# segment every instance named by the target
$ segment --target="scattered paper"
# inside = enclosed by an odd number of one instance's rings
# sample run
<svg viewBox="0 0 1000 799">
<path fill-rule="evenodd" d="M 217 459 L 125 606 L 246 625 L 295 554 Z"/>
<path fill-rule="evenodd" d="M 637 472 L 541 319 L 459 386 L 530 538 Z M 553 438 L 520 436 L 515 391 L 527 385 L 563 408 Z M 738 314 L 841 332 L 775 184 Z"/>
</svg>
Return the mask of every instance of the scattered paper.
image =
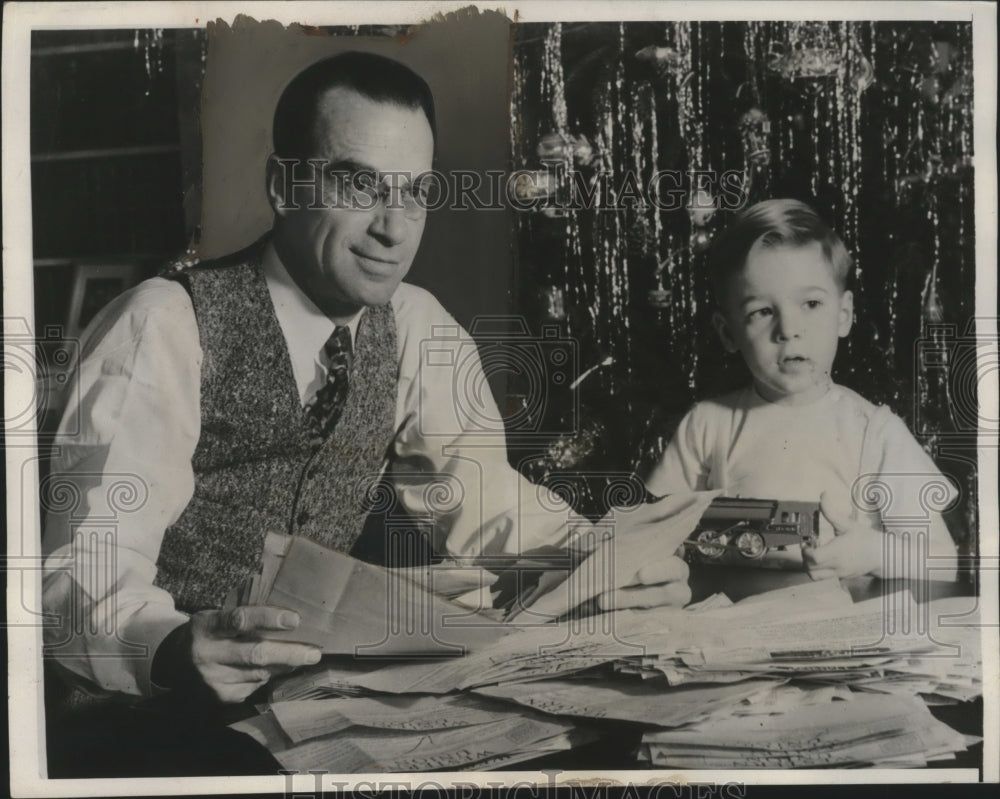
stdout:
<svg viewBox="0 0 1000 799">
<path fill-rule="evenodd" d="M 570 748 L 595 737 L 591 719 L 631 723 L 643 734 L 639 758 L 656 767 L 705 768 L 804 768 L 834 766 L 919 767 L 952 757 L 979 739 L 957 733 L 929 713 L 928 706 L 967 701 L 982 695 L 979 617 L 975 597 L 917 602 L 906 591 L 855 604 L 836 579 L 787 587 L 733 603 L 720 594 L 687 609 L 669 608 L 624 611 L 554 624 L 505 624 L 502 633 L 459 657 L 392 660 L 338 656 L 274 682 L 270 706 L 259 716 L 233 726 L 265 745 L 286 768 L 337 772 L 489 769 Z M 269 590 L 259 580 L 254 589 L 275 591 L 293 562 L 294 546 L 285 553 Z M 304 593 L 314 606 L 322 594 L 339 603 L 337 591 L 313 587 Z"/>
<path fill-rule="evenodd" d="M 747 681 L 732 685 L 706 686 L 671 689 L 664 684 L 658 685 L 643 682 L 571 681 L 548 680 L 544 682 L 526 684 L 520 683 L 475 689 L 478 694 L 511 700 L 546 713 L 595 719 L 616 719 L 667 727 L 679 726 L 705 716 L 715 709 L 728 706 L 757 695 L 769 693 L 774 685 L 769 680 Z"/>
<path fill-rule="evenodd" d="M 807 704 L 800 703 L 768 718 L 765 724 L 755 715 L 731 715 L 706 721 L 681 730 L 649 732 L 643 736 L 640 757 L 653 765 L 688 768 L 769 768 L 877 765 L 909 766 L 924 765 L 929 758 L 947 755 L 966 748 L 967 739 L 933 717 L 922 701 L 915 697 L 886 695 Z"/>
</svg>

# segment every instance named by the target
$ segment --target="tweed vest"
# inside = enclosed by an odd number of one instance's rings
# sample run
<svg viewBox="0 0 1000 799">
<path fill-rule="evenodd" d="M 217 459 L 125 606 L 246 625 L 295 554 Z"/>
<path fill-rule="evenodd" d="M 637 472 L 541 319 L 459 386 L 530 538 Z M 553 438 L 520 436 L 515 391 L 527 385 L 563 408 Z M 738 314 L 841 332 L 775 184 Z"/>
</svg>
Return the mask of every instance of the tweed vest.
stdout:
<svg viewBox="0 0 1000 799">
<path fill-rule="evenodd" d="M 287 349 L 264 278 L 258 251 L 245 260 L 196 266 L 177 275 L 192 297 L 203 355 L 201 378 L 201 433 L 192 461 L 194 472 L 194 496 L 176 523 L 167 529 L 158 555 L 156 584 L 172 594 L 179 609 L 189 611 L 220 606 L 227 593 L 259 570 L 264 539 L 268 531 L 306 536 L 339 551 L 349 552 L 362 530 L 367 515 L 366 494 L 381 472 L 394 431 L 398 368 L 395 319 L 391 304 L 369 308 L 361 318 L 355 342 L 350 388 L 338 425 L 325 439 L 317 436 L 300 401 Z"/>
</svg>

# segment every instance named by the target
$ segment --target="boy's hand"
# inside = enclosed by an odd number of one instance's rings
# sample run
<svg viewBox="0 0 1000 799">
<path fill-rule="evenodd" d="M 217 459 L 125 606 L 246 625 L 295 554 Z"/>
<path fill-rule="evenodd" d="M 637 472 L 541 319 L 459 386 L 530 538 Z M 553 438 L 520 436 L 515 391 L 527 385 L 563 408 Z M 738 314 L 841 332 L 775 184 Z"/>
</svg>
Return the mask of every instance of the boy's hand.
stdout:
<svg viewBox="0 0 1000 799">
<path fill-rule="evenodd" d="M 813 549 L 803 549 L 803 556 L 812 579 L 819 580 L 831 577 L 847 578 L 879 573 L 882 567 L 885 538 L 882 533 L 867 526 L 856 519 L 848 502 L 834 500 L 827 491 L 820 497 L 820 511 L 833 528 L 835 535 L 834 539 Z"/>
</svg>

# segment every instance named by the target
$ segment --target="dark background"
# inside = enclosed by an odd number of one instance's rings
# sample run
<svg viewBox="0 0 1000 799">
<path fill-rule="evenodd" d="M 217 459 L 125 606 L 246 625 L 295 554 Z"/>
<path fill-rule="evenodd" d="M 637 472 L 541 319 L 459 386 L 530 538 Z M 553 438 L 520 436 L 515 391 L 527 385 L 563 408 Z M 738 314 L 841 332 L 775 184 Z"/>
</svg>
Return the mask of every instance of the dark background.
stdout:
<svg viewBox="0 0 1000 799">
<path fill-rule="evenodd" d="M 196 183 L 200 152 L 197 111 L 203 31 L 175 37 L 174 31 L 157 38 L 153 31 L 77 31 L 33 31 L 32 46 L 30 134 L 36 329 L 66 324 L 76 265 L 134 265 L 137 280 L 153 274 L 162 263 L 183 250 L 198 221 L 185 217 L 185 177 Z"/>
</svg>

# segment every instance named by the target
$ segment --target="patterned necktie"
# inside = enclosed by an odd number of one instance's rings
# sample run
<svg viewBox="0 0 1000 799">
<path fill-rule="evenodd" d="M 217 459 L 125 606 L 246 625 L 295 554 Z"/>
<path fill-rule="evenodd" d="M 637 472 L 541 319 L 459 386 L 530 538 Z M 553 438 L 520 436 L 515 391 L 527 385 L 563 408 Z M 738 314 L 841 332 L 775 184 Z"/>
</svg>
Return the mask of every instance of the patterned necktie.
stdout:
<svg viewBox="0 0 1000 799">
<path fill-rule="evenodd" d="M 309 410 L 314 421 L 322 435 L 326 436 L 333 430 L 342 413 L 349 389 L 349 379 L 353 358 L 350 331 L 347 326 L 338 325 L 325 343 L 324 348 L 328 363 L 328 370 L 325 384 L 319 389 Z"/>
</svg>

